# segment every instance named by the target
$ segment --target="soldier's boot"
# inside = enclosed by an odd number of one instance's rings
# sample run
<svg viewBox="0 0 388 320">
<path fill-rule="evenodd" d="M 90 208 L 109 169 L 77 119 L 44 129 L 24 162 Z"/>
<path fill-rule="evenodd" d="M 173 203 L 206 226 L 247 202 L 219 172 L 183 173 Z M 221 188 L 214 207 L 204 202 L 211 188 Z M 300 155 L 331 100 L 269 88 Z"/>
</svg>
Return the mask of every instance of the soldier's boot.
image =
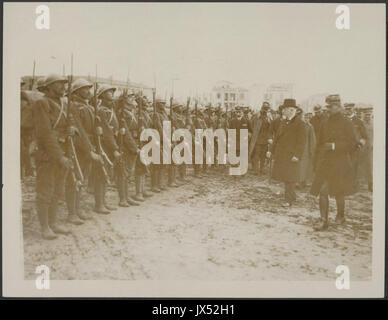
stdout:
<svg viewBox="0 0 388 320">
<path fill-rule="evenodd" d="M 345 217 L 345 208 L 344 197 L 342 196 L 338 197 L 336 197 L 337 213 L 335 220 L 336 223 L 339 224 L 343 224 L 346 222 Z"/>
<path fill-rule="evenodd" d="M 53 232 L 49 226 L 48 221 L 48 205 L 40 203 L 38 203 L 37 206 L 37 212 L 39 221 L 41 226 L 41 230 L 43 239 L 50 240 L 57 238 L 57 235 Z"/>
<path fill-rule="evenodd" d="M 153 196 L 153 194 L 147 191 L 146 188 L 146 177 L 147 176 L 143 175 L 141 177 L 142 184 L 141 185 L 142 193 L 144 198 L 149 198 Z"/>
<path fill-rule="evenodd" d="M 72 181 L 67 180 L 66 183 L 66 188 L 65 192 L 66 204 L 68 212 L 68 222 L 69 222 L 75 225 L 79 225 L 83 224 L 83 222 L 78 216 L 76 212 L 76 195 L 77 193 L 75 189 L 74 185 Z"/>
<path fill-rule="evenodd" d="M 200 165 L 196 165 L 195 163 L 194 168 L 194 176 L 198 178 L 202 178 L 201 170 L 200 169 Z"/>
<path fill-rule="evenodd" d="M 162 191 L 158 188 L 157 183 L 157 172 L 156 168 L 153 168 L 151 172 L 151 191 L 155 193 L 159 193 Z"/>
<path fill-rule="evenodd" d="M 168 187 L 178 187 L 178 186 L 175 181 L 175 167 L 172 165 L 170 165 L 168 169 Z"/>
<path fill-rule="evenodd" d="M 126 178 L 122 178 L 124 177 L 120 178 L 118 184 L 119 202 L 119 206 L 122 207 L 129 207 L 129 205 L 127 202 L 126 185 L 127 183 Z"/>
<path fill-rule="evenodd" d="M 94 210 L 96 213 L 103 214 L 110 214 L 110 211 L 105 208 L 103 204 L 103 185 L 100 183 L 96 183 L 94 187 L 95 201 L 95 206 Z"/>
<path fill-rule="evenodd" d="M 88 179 L 87 192 L 91 194 L 94 194 L 95 190 L 94 191 L 95 181 L 94 176 L 95 175 L 91 174 Z"/>
<path fill-rule="evenodd" d="M 51 229 L 54 233 L 66 235 L 70 233 L 70 230 L 64 226 L 60 225 L 57 218 L 57 214 L 58 202 L 55 198 L 55 200 L 53 200 L 48 210 L 48 223 Z"/>
<path fill-rule="evenodd" d="M 76 194 L 76 199 L 75 206 L 76 212 L 79 218 L 83 220 L 87 220 L 91 219 L 91 216 L 85 212 L 81 209 L 81 194 L 82 193 L 78 192 Z"/>
<path fill-rule="evenodd" d="M 146 200 L 143 197 L 142 191 L 141 188 L 141 176 L 136 176 L 135 178 L 135 182 L 136 194 L 134 198 L 134 200 L 142 202 Z"/>
<path fill-rule="evenodd" d="M 252 160 L 252 168 L 253 174 L 258 176 L 259 174 L 260 176 L 260 171 L 258 158 L 257 160 L 256 158 Z"/>
<path fill-rule="evenodd" d="M 328 196 L 320 196 L 319 201 L 320 215 L 321 213 L 321 219 L 318 225 L 317 224 L 314 228 L 315 231 L 323 231 L 328 229 L 328 217 L 329 203 Z"/>
<path fill-rule="evenodd" d="M 178 178 L 182 184 L 186 183 L 187 182 L 186 175 L 186 166 L 183 164 L 178 167 Z"/>
<path fill-rule="evenodd" d="M 160 169 L 156 171 L 156 184 L 157 188 L 161 190 L 162 191 L 168 190 L 167 189 L 167 187 L 163 185 L 162 180 L 164 179 L 162 179 L 164 171 L 162 168 L 158 168 Z"/>
<path fill-rule="evenodd" d="M 137 202 L 130 196 L 129 191 L 129 181 L 126 181 L 125 185 L 124 183 L 125 190 L 124 188 L 125 192 L 125 195 L 127 203 L 130 206 L 137 206 L 141 205 Z"/>
<path fill-rule="evenodd" d="M 265 159 L 260 159 L 259 170 L 259 175 L 265 175 Z"/>
<path fill-rule="evenodd" d="M 115 207 L 111 205 L 108 204 L 106 200 L 106 192 L 107 188 L 105 184 L 103 184 L 103 189 L 102 187 L 103 192 L 102 194 L 102 198 L 103 202 L 102 200 L 104 206 L 107 210 L 112 211 L 117 210 L 117 207 Z"/>
</svg>

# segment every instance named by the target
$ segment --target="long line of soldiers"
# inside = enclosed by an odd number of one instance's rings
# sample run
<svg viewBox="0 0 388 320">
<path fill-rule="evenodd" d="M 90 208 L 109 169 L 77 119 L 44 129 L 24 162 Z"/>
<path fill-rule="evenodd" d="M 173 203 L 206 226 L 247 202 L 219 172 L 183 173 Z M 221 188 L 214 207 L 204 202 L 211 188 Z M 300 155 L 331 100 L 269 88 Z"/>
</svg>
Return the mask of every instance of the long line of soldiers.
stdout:
<svg viewBox="0 0 388 320">
<path fill-rule="evenodd" d="M 30 155 L 31 141 L 36 141 L 34 156 L 36 164 L 36 205 L 43 238 L 54 239 L 59 234 L 69 234 L 69 230 L 58 222 L 57 215 L 58 201 L 64 194 L 68 212 L 68 222 L 77 225 L 81 224 L 91 216 L 82 210 L 80 204 L 82 192 L 86 181 L 93 192 L 95 202 L 94 211 L 99 214 L 108 214 L 117 208 L 107 202 L 106 196 L 107 186 L 115 182 L 121 207 L 137 206 L 155 193 L 186 183 L 186 164 L 176 165 L 153 164 L 146 166 L 140 161 L 139 152 L 145 142 L 140 142 L 140 132 L 147 127 L 157 129 L 161 137 L 163 133 L 163 121 L 170 120 L 174 129 L 185 128 L 190 130 L 212 128 L 248 129 L 250 138 L 249 152 L 254 174 L 264 174 L 267 165 L 270 177 L 285 182 L 285 199 L 287 205 L 292 205 L 296 198 L 293 183 L 298 182 L 302 186 L 311 179 L 319 130 L 328 117 L 319 106 L 314 109 L 315 115 L 312 119 L 308 113 L 302 122 L 303 141 L 296 141 L 294 136 L 299 130 L 300 125 L 290 126 L 290 110 L 295 110 L 294 118 L 302 119 L 302 109 L 296 106 L 295 100 L 287 99 L 277 112 L 271 110 L 269 103 L 264 102 L 259 114 L 252 115 L 250 111 L 241 107 L 229 112 L 224 112 L 219 108 L 214 109 L 210 105 L 201 111 L 195 102 L 195 108 L 189 108 L 190 98 L 185 106 L 170 100 L 170 113 L 166 109 L 167 103 L 162 99 L 156 99 L 154 90 L 152 102 L 141 94 L 136 94 L 129 89 L 124 91 L 118 99 L 114 99 L 115 87 L 104 84 L 99 85 L 80 78 L 76 80 L 55 75 L 50 75 L 39 81 L 37 91 L 21 91 L 21 154 L 22 176 L 31 174 L 32 170 Z M 364 123 L 353 115 L 354 105 L 346 105 L 346 111 L 358 133 L 357 139 L 371 148 L 374 142 L 366 134 L 365 124 L 371 124 L 369 113 L 365 115 Z M 282 164 L 283 158 L 288 156 L 293 144 L 299 150 L 298 171 Z M 213 166 L 194 164 L 194 175 L 200 177 Z M 135 183 L 135 196 L 129 194 L 129 183 L 132 179 Z M 146 177 L 150 177 L 150 189 L 146 189 Z M 237 130 L 237 155 L 239 152 L 239 130 Z M 352 160 L 359 165 L 360 154 Z M 368 178 L 371 185 L 371 173 Z"/>
</svg>

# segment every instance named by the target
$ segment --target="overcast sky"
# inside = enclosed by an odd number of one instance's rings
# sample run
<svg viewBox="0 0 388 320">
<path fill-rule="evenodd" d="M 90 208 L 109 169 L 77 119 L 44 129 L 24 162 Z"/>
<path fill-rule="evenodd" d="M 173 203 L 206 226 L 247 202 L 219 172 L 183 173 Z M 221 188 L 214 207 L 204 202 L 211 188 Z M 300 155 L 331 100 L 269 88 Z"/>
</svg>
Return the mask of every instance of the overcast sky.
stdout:
<svg viewBox="0 0 388 320">
<path fill-rule="evenodd" d="M 295 97 L 299 101 L 315 93 L 326 92 L 339 93 L 347 101 L 369 102 L 384 105 L 383 95 L 385 86 L 385 5 L 362 5 L 350 4 L 350 30 L 337 30 L 335 26 L 336 5 L 328 4 L 195 4 L 174 4 L 76 3 L 49 3 L 51 18 L 51 30 L 35 30 L 35 5 L 16 3 L 5 5 L 5 31 L 15 46 L 19 46 L 13 60 L 27 74 L 31 74 L 34 58 L 37 64 L 37 74 L 62 73 L 62 66 L 65 62 L 68 72 L 71 51 L 74 53 L 74 74 L 93 75 L 97 63 L 99 76 L 110 77 L 119 80 L 125 80 L 129 68 L 131 80 L 153 86 L 155 73 L 157 90 L 164 95 L 165 90 L 171 91 L 171 79 L 175 78 L 175 94 L 179 96 L 210 90 L 217 80 L 228 80 L 245 87 L 255 83 L 295 82 Z"/>
</svg>

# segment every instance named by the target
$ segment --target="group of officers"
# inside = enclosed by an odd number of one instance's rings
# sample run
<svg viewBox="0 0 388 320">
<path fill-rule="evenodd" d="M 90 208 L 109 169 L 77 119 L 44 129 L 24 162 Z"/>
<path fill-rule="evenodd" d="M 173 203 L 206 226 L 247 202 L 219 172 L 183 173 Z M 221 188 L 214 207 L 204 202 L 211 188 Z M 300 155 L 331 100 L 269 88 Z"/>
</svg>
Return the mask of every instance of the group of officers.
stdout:
<svg viewBox="0 0 388 320">
<path fill-rule="evenodd" d="M 187 165 L 143 164 L 140 159 L 140 149 L 146 142 L 140 141 L 140 134 L 144 128 L 154 128 L 163 136 L 163 121 L 170 120 L 173 129 L 187 128 L 194 134 L 194 129 L 236 129 L 237 156 L 239 152 L 239 129 L 249 129 L 249 157 L 254 175 L 263 175 L 267 173 L 270 177 L 285 184 L 285 206 L 290 207 L 296 202 L 295 186 L 303 187 L 312 182 L 311 193 L 320 196 L 321 221 L 315 230 L 325 230 L 328 226 L 328 196 L 335 196 L 337 203 L 337 222 L 344 223 L 344 196 L 356 192 L 360 166 L 366 167 L 368 187 L 372 189 L 371 158 L 373 144 L 371 111 L 365 110 L 363 121 L 355 113 L 354 103 L 342 106 L 339 95 L 331 95 L 326 99 L 327 107 L 314 106 L 314 115 L 303 112 L 294 99 L 287 99 L 275 112 L 268 102 L 264 102 L 259 113 L 253 113 L 249 108 L 237 107 L 229 112 L 211 106 L 190 108 L 190 98 L 185 105 L 156 98 L 154 90 L 152 102 L 140 93 L 125 89 L 118 98 L 114 97 L 116 89 L 113 85 L 92 83 L 84 79 L 50 75 L 37 81 L 36 90 L 25 90 L 22 82 L 21 99 L 21 176 L 33 175 L 36 167 L 36 209 L 44 239 L 55 239 L 58 234 L 69 234 L 70 230 L 57 220 L 58 202 L 64 195 L 70 224 L 80 225 L 91 218 L 90 213 L 83 210 L 81 206 L 82 193 L 87 189 L 94 194 L 94 212 L 105 215 L 117 208 L 106 200 L 107 186 L 116 185 L 120 207 L 137 206 L 148 198 L 169 188 L 178 187 L 186 182 Z M 217 165 L 193 164 L 194 176 L 201 177 Z M 135 194 L 129 194 L 129 184 L 133 180 L 135 184 Z M 150 177 L 150 188 L 146 187 L 146 177 Z M 31 165 L 31 152 L 36 165 Z"/>
</svg>

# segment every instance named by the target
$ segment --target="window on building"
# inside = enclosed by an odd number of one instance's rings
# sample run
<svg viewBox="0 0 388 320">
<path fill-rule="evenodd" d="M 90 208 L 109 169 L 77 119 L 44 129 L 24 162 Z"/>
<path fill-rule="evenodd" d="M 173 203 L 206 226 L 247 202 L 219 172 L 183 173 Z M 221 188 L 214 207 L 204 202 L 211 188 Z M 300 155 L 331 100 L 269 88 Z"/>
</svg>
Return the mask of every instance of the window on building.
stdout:
<svg viewBox="0 0 388 320">
<path fill-rule="evenodd" d="M 245 98 L 244 93 L 240 93 L 240 100 L 244 100 Z"/>
<path fill-rule="evenodd" d="M 225 99 L 223 100 L 228 101 L 228 93 L 225 93 Z"/>
<path fill-rule="evenodd" d="M 231 101 L 235 101 L 236 97 L 237 96 L 233 93 L 232 92 L 230 96 L 231 100 Z"/>
<path fill-rule="evenodd" d="M 219 93 L 217 93 L 217 99 L 221 99 L 221 94 Z"/>
</svg>

